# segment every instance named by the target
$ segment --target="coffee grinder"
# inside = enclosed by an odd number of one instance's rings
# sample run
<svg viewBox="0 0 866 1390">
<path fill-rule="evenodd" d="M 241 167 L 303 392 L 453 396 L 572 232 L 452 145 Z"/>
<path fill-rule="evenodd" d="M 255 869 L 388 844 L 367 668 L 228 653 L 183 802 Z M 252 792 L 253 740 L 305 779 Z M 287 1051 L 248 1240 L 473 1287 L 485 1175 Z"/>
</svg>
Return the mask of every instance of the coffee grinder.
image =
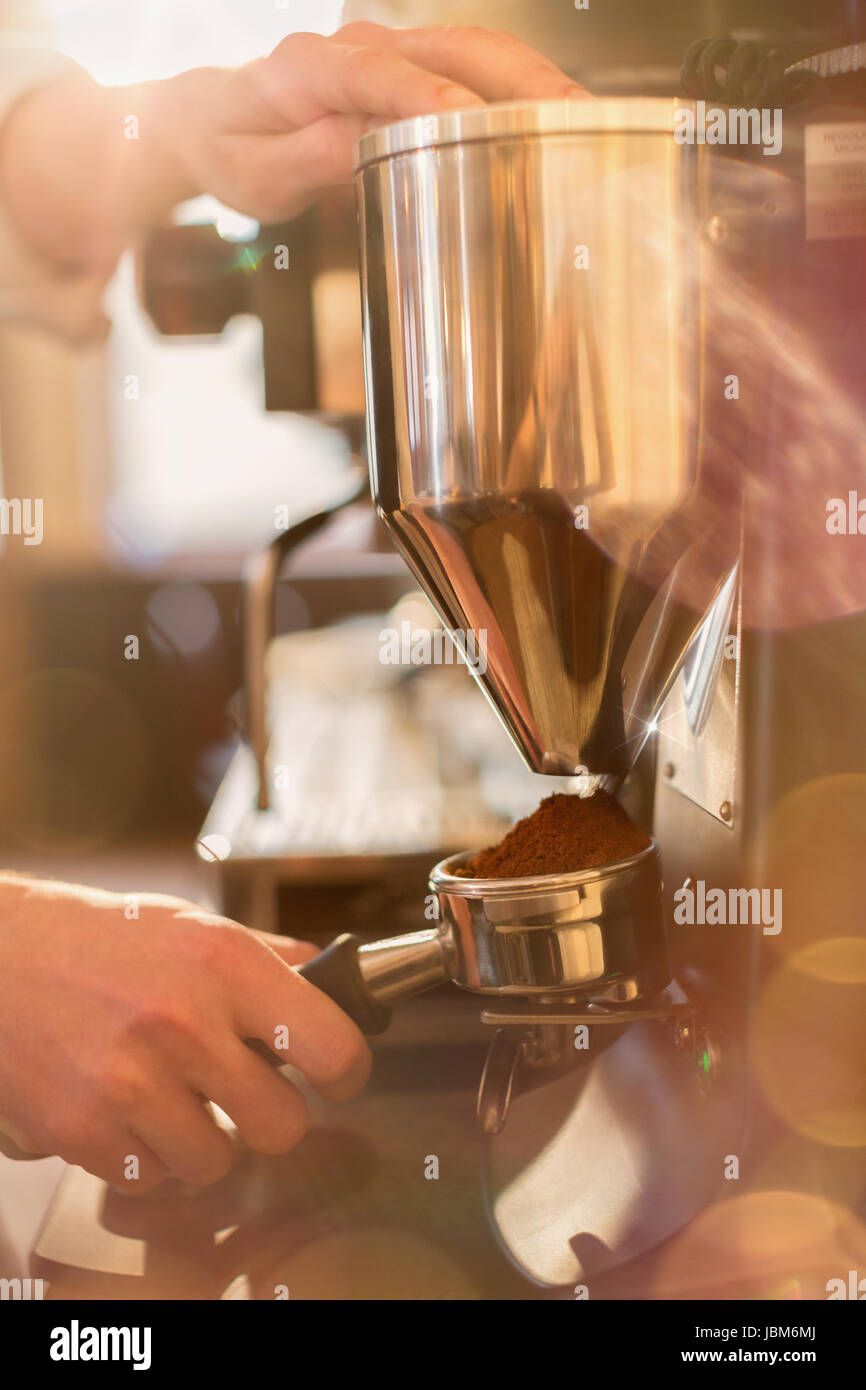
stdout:
<svg viewBox="0 0 866 1390">
<path fill-rule="evenodd" d="M 648 805 L 657 738 L 675 682 L 687 672 L 692 738 L 714 732 L 737 684 L 739 652 L 723 666 L 724 643 L 737 632 L 740 544 L 735 498 L 717 527 L 700 465 L 701 307 L 695 151 L 674 140 L 674 102 L 641 100 L 500 107 L 402 123 L 363 138 L 358 163 L 368 427 L 373 492 L 382 520 L 451 632 L 485 632 L 489 659 L 480 683 L 531 770 L 617 791 L 631 772 Z M 482 1019 L 494 1030 L 478 1099 L 492 1218 L 508 1251 L 538 1281 L 557 1285 L 587 1274 L 564 1227 L 570 1223 L 625 1259 L 665 1236 L 710 1196 L 710 1154 L 737 1141 L 742 1095 L 721 1080 L 724 1023 L 673 975 L 666 929 L 660 853 L 657 842 L 621 863 L 552 878 L 490 881 L 459 876 L 459 857 L 436 866 L 429 881 L 441 908 L 438 928 L 362 947 L 344 938 L 305 971 L 372 1032 L 386 1025 L 385 1006 L 445 978 L 482 995 Z M 512 1095 L 527 1090 L 573 1092 L 575 1068 L 586 1074 L 574 1113 L 559 1114 L 547 1139 L 585 1168 L 574 1125 L 603 1151 L 611 1188 L 585 1212 L 555 1182 L 555 1220 L 536 1238 L 538 1203 L 524 1188 L 534 1164 L 502 1150 Z M 659 1208 L 650 1191 L 687 1134 L 691 1179 Z M 626 1163 L 647 1168 L 642 1182 L 621 1183 L 616 1154 L 627 1143 Z M 720 767 L 719 803 L 736 798 Z"/>
<path fill-rule="evenodd" d="M 492 1039 L 478 1098 L 488 1209 L 504 1249 L 524 1272 L 543 1286 L 585 1281 L 660 1244 L 721 1190 L 725 1167 L 769 1114 L 803 1138 L 809 1125 L 790 1110 L 797 1079 L 789 1073 L 756 1102 L 755 1018 L 767 973 L 788 968 L 804 941 L 799 920 L 791 946 L 757 910 L 709 926 L 682 909 L 690 894 L 708 887 L 749 908 L 790 882 L 797 840 L 779 839 L 791 799 L 845 768 L 844 794 L 862 807 L 849 643 L 862 640 L 863 572 L 845 549 L 827 544 L 825 499 L 845 491 L 863 365 L 843 351 L 838 332 L 845 276 L 862 260 L 863 208 L 834 235 L 834 186 L 807 176 L 823 131 L 851 110 L 792 117 L 776 163 L 761 142 L 722 149 L 684 135 L 684 101 L 639 99 L 500 106 L 403 122 L 363 137 L 357 162 L 369 454 L 374 501 L 391 536 L 452 634 L 486 633 L 487 672 L 475 676 L 530 770 L 621 793 L 654 842 L 641 855 L 584 872 L 537 879 L 485 880 L 460 876 L 461 855 L 435 866 L 429 879 L 441 913 L 437 927 L 368 945 L 342 938 L 305 971 L 372 1033 L 386 1026 L 389 1006 L 446 978 L 477 993 Z M 799 715 L 826 725 L 827 666 L 836 671 L 838 733 L 793 751 L 784 711 L 794 668 Z M 827 922 L 822 943 L 832 953 L 853 934 L 841 919 Z M 785 1025 L 772 1019 L 757 1043 L 771 1052 Z M 850 1058 L 854 1035 L 842 1028 L 841 1051 Z"/>
</svg>

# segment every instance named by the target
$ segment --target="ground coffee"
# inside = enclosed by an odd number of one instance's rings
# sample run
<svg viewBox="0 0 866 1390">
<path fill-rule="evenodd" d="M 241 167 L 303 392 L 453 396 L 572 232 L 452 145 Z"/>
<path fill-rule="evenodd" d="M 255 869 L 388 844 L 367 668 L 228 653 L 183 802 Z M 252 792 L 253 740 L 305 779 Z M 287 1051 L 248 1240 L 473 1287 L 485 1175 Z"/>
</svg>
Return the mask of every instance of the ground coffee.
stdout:
<svg viewBox="0 0 866 1390">
<path fill-rule="evenodd" d="M 649 837 L 633 823 L 618 802 L 602 789 L 587 798 L 564 794 L 554 794 L 544 799 L 533 814 L 517 822 L 499 844 L 481 851 L 456 872 L 459 876 L 479 878 L 509 878 L 566 873 L 613 862 L 630 856 L 649 845 Z"/>
</svg>

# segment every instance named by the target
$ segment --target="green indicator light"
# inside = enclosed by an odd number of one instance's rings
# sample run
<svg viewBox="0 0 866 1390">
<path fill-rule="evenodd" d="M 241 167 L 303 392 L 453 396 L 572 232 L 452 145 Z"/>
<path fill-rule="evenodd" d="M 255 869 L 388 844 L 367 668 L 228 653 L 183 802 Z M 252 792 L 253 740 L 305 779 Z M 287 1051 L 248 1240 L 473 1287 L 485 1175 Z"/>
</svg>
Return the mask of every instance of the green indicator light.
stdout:
<svg viewBox="0 0 866 1390">
<path fill-rule="evenodd" d="M 700 1057 L 699 1064 L 700 1069 L 708 1076 L 710 1063 L 708 1049 L 705 1048 Z"/>
</svg>

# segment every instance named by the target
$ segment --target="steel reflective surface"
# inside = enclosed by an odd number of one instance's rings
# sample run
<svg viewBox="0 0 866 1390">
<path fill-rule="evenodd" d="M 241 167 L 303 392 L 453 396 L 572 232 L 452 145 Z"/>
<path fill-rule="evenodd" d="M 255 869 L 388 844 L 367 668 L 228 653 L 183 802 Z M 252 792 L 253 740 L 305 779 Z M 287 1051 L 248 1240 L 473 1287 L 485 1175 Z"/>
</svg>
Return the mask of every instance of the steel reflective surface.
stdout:
<svg viewBox="0 0 866 1390">
<path fill-rule="evenodd" d="M 699 308 L 695 286 L 691 151 L 672 137 L 674 102 L 640 100 L 513 105 L 403 123 L 363 138 L 358 173 L 369 451 L 374 499 L 398 546 L 452 632 L 486 632 L 486 670 L 474 672 L 531 769 L 542 772 L 620 777 L 632 763 L 721 574 L 696 560 L 705 541 L 703 514 L 695 507 Z"/>
<path fill-rule="evenodd" d="M 670 979 L 662 911 L 659 851 L 655 844 L 628 859 L 575 873 L 523 879 L 472 879 L 453 873 L 470 855 L 469 851 L 442 862 L 431 871 L 430 886 L 439 899 L 441 931 L 448 939 L 449 972 L 455 983 L 479 993 L 537 996 L 556 991 L 583 990 L 621 979 L 636 980 L 642 994 L 664 989 Z"/>
</svg>

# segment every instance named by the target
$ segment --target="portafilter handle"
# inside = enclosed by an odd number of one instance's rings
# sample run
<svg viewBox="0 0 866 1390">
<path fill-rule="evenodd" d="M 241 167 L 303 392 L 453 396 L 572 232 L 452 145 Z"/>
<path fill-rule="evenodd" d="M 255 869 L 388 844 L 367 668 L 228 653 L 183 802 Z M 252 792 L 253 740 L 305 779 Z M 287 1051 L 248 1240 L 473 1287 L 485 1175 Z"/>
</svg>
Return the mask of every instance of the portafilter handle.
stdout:
<svg viewBox="0 0 866 1390">
<path fill-rule="evenodd" d="M 390 1022 L 391 1006 L 450 979 L 448 937 L 440 929 L 429 929 L 368 943 L 349 933 L 342 934 L 316 957 L 297 968 L 300 974 L 337 1003 L 367 1036 L 384 1032 Z"/>
</svg>

